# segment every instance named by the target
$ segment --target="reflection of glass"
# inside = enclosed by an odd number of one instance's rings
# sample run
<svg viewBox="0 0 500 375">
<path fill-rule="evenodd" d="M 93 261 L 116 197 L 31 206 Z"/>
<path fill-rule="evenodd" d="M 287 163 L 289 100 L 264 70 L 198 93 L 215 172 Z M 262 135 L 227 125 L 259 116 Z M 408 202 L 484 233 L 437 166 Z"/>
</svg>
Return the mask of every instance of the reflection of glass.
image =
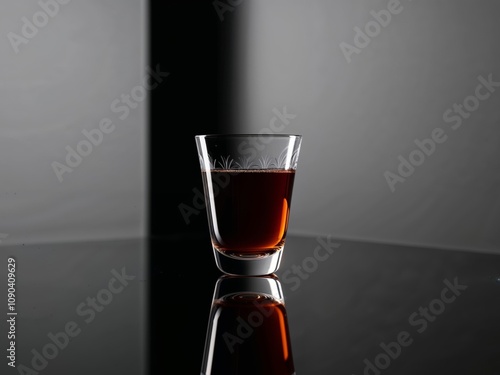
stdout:
<svg viewBox="0 0 500 375">
<path fill-rule="evenodd" d="M 206 339 L 201 375 L 295 375 L 287 317 L 281 285 L 277 277 L 273 275 L 262 277 L 235 277 L 226 275 L 218 279 L 215 288 Z"/>
<path fill-rule="evenodd" d="M 199 135 L 195 137 L 201 168 L 210 232 L 216 263 L 219 269 L 226 274 L 239 275 L 268 275 L 278 270 L 286 238 L 293 186 L 301 142 L 301 136 L 280 134 L 236 134 L 232 135 Z"/>
</svg>

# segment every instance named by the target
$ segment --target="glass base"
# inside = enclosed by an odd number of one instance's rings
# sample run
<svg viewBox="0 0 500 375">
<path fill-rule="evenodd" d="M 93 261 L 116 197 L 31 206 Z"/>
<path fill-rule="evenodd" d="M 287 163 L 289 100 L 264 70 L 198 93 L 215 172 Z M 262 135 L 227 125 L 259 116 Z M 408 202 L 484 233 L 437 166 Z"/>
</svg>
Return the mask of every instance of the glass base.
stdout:
<svg viewBox="0 0 500 375">
<path fill-rule="evenodd" d="M 259 255 L 251 257 L 247 256 L 243 257 L 244 256 L 227 255 L 219 251 L 213 246 L 214 255 L 216 264 L 219 270 L 226 274 L 236 276 L 262 276 L 274 273 L 279 269 L 283 252 L 283 247 L 280 248 L 271 253 L 267 253 L 266 255 Z"/>
</svg>

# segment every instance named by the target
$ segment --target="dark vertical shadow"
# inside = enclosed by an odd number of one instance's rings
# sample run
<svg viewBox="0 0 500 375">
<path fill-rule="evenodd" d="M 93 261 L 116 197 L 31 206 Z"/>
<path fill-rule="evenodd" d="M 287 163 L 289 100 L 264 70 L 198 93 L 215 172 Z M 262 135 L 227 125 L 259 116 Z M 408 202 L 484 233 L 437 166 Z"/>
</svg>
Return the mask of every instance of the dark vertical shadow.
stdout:
<svg viewBox="0 0 500 375">
<path fill-rule="evenodd" d="M 166 1 L 150 0 L 150 66 L 170 73 L 163 83 L 150 93 L 150 143 L 150 206 L 149 228 L 151 236 L 175 235 L 206 231 L 206 213 L 193 203 L 198 198 L 193 190 L 202 191 L 199 163 L 193 135 L 228 131 L 230 125 L 234 98 L 230 89 L 232 84 L 235 34 L 231 16 L 221 21 L 211 0 L 201 1 L 172 0 Z M 180 209 L 181 204 L 184 209 L 184 216 Z"/>
<path fill-rule="evenodd" d="M 200 207 L 200 194 L 203 190 L 198 157 L 194 140 L 196 134 L 218 133 L 230 130 L 234 97 L 232 90 L 235 33 L 233 33 L 234 21 L 229 17 L 222 22 L 214 8 L 213 0 L 188 1 L 184 0 L 151 0 L 149 6 L 149 66 L 171 74 L 160 85 L 150 92 L 149 129 L 149 211 L 150 318 L 149 323 L 150 336 L 149 361 L 151 374 L 175 372 L 180 367 L 183 374 L 199 374 L 203 349 L 207 318 L 214 280 L 219 274 L 212 256 L 208 234 L 207 217 L 204 207 Z M 179 285 L 179 274 L 185 285 Z M 184 207 L 184 217 L 179 208 Z"/>
</svg>

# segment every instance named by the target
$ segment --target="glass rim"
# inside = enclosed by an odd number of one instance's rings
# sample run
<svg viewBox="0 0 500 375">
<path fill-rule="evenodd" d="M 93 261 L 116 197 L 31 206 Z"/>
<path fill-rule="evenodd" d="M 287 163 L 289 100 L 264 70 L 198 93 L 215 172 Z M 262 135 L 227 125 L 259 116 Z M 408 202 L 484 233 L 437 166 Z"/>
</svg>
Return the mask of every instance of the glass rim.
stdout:
<svg viewBox="0 0 500 375">
<path fill-rule="evenodd" d="M 218 134 L 215 133 L 211 134 L 203 134 L 195 135 L 195 138 L 235 138 L 263 137 L 267 138 L 271 137 L 288 138 L 294 137 L 298 138 L 302 138 L 302 135 L 298 134 L 285 134 L 281 133 L 271 134 L 267 133 L 263 134 L 255 133 L 224 133 Z"/>
</svg>

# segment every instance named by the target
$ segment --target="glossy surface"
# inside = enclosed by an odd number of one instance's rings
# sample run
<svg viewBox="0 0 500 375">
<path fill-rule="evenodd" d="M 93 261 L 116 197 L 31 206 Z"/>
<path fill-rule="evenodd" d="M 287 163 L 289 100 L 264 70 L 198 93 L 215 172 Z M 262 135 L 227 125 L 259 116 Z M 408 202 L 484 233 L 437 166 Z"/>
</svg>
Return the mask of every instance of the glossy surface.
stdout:
<svg viewBox="0 0 500 375">
<path fill-rule="evenodd" d="M 288 325 L 289 344 L 297 374 L 472 374 L 495 375 L 500 373 L 500 255 L 393 245 L 361 243 L 327 237 L 302 237 L 290 235 L 287 240 L 285 253 L 277 277 L 281 284 Z M 16 363 L 44 374 L 163 374 L 182 369 L 181 374 L 200 374 L 215 287 L 221 273 L 215 266 L 209 237 L 192 235 L 178 238 L 70 244 L 47 244 L 0 248 L 0 277 L 7 291 L 7 266 L 9 257 L 16 260 Z M 9 326 L 6 317 L 0 324 L 6 346 Z M 16 373 L 4 360 L 2 373 Z M 6 291 L 3 304 L 7 312 Z"/>
</svg>

